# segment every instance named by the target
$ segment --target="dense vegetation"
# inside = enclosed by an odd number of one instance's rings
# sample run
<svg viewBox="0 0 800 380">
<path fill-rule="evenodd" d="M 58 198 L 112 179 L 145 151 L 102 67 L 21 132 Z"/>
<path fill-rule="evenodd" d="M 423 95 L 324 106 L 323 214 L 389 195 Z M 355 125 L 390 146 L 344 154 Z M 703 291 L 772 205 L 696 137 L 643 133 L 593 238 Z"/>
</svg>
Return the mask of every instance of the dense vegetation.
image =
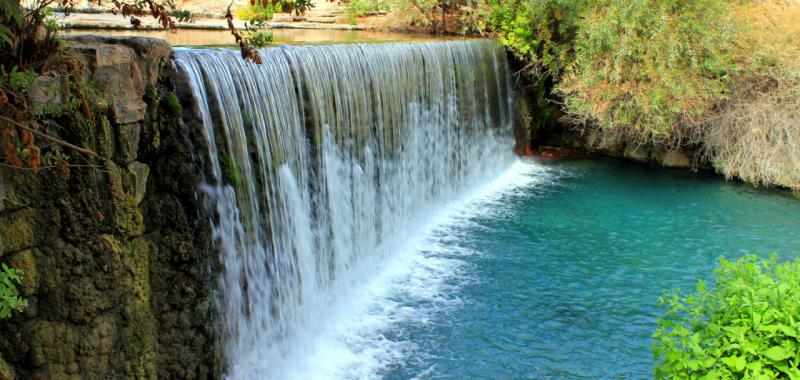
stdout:
<svg viewBox="0 0 800 380">
<path fill-rule="evenodd" d="M 780 0 L 737 2 L 722 0 L 683 1 L 679 0 L 592 1 L 574 0 L 489 0 L 490 22 L 504 43 L 522 59 L 529 62 L 527 73 L 538 80 L 546 77 L 552 84 L 547 95 L 561 105 L 571 123 L 639 143 L 653 142 L 674 145 L 702 144 L 707 159 L 726 175 L 739 177 L 755 183 L 774 184 L 800 189 L 800 165 L 796 159 L 800 150 L 800 81 L 800 65 L 796 57 L 800 56 L 800 6 L 790 1 Z"/>
<path fill-rule="evenodd" d="M 761 261 L 754 256 L 746 256 L 733 263 L 723 259 L 715 273 L 714 285 L 709 289 L 703 281 L 698 284 L 696 293 L 684 296 L 677 292 L 668 293 L 660 300 L 667 309 L 665 316 L 659 320 L 653 348 L 658 364 L 655 369 L 655 377 L 659 379 L 729 379 L 733 378 L 766 379 L 784 378 L 800 380 L 800 260 L 781 264 L 775 259 Z"/>
<path fill-rule="evenodd" d="M 581 0 L 348 0 L 347 8 L 352 18 L 378 11 L 387 11 L 407 28 L 421 28 L 434 32 L 482 34 L 489 31 L 498 35 L 503 43 L 523 61 L 534 93 L 544 100 L 537 104 L 536 114 L 546 120 L 557 114 L 567 115 L 560 121 L 601 137 L 599 141 L 623 141 L 634 144 L 659 144 L 671 148 L 686 146 L 699 147 L 697 159 L 710 163 L 727 177 L 737 177 L 756 184 L 784 186 L 800 192 L 800 124 L 800 53 L 800 4 L 792 0 L 700 0 L 694 1 L 672 0 L 595 1 Z"/>
</svg>

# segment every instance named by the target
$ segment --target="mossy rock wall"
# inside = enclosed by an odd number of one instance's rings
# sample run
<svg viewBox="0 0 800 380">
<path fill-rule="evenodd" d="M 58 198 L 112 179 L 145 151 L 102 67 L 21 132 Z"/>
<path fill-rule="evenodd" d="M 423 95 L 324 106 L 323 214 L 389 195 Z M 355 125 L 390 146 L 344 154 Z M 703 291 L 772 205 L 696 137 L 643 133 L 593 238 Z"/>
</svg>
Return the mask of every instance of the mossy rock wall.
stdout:
<svg viewBox="0 0 800 380">
<path fill-rule="evenodd" d="M 152 378 L 203 379 L 221 376 L 211 290 L 218 256 L 212 252 L 210 226 L 199 189 L 203 176 L 202 167 L 191 154 L 203 140 L 196 140 L 175 112 L 169 45 L 154 39 L 89 37 L 72 40 L 70 44 L 86 68 L 83 80 L 97 92 L 98 108 L 108 112 L 96 115 L 94 126 L 78 145 L 91 141 L 91 148 L 104 158 L 88 160 L 93 167 L 74 167 L 67 179 L 57 170 L 41 170 L 37 173 L 0 167 L 0 260 L 25 272 L 19 289 L 30 305 L 22 312 L 0 322 L 0 378 L 33 379 L 147 379 Z M 68 134 L 59 136 L 73 143 L 77 138 Z M 164 112 L 164 103 L 172 105 L 171 112 Z"/>
</svg>

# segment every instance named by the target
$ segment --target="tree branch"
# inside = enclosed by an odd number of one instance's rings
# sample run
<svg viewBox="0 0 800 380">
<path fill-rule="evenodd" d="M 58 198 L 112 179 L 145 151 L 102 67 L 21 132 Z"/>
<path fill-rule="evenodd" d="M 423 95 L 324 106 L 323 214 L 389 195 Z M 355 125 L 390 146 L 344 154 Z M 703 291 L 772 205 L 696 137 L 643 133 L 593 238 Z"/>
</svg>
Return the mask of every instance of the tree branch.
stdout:
<svg viewBox="0 0 800 380">
<path fill-rule="evenodd" d="M 60 139 L 48 134 L 41 132 L 17 122 L 11 119 L 4 116 L 0 115 L 0 120 L 1 120 L 32 133 L 44 139 L 81 153 L 104 160 L 108 160 L 106 158 L 99 156 L 96 152 L 83 148 L 77 146 Z"/>
</svg>

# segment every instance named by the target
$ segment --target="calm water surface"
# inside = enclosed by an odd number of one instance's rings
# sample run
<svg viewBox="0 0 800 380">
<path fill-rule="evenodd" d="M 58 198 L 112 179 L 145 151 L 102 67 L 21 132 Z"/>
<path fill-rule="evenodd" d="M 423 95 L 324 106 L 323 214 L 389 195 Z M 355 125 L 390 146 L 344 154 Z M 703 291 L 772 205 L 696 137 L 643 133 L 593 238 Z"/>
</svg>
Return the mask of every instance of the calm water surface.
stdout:
<svg viewBox="0 0 800 380">
<path fill-rule="evenodd" d="M 774 251 L 787 258 L 800 254 L 800 201 L 784 193 L 757 191 L 751 187 L 691 173 L 611 161 L 597 160 L 559 163 L 540 167 L 535 175 L 544 178 L 490 203 L 477 216 L 466 213 L 459 221 L 440 228 L 432 235 L 436 245 L 448 248 L 432 250 L 427 254 L 449 261 L 457 275 L 448 276 L 449 291 L 440 298 L 408 303 L 409 308 L 432 310 L 425 318 L 404 324 L 384 335 L 388 340 L 409 342 L 413 347 L 401 364 L 389 365 L 380 375 L 386 378 L 510 379 L 525 378 L 582 379 L 642 379 L 651 377 L 651 339 L 659 309 L 656 301 L 666 287 L 692 289 L 697 279 L 708 278 L 720 256 L 733 258 L 750 253 L 766 256 Z"/>
</svg>

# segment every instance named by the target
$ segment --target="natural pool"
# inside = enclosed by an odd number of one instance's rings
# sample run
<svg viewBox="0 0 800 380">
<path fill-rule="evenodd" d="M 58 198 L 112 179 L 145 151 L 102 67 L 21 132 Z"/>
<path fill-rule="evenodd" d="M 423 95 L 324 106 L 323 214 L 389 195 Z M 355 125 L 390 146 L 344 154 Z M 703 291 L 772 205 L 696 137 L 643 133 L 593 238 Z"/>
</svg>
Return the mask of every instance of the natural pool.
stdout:
<svg viewBox="0 0 800 380">
<path fill-rule="evenodd" d="M 424 250 L 430 270 L 415 270 L 436 279 L 416 284 L 412 274 L 400 293 L 386 298 L 386 302 L 399 302 L 395 309 L 409 308 L 414 316 L 383 333 L 386 342 L 393 342 L 403 355 L 379 373 L 389 379 L 425 378 L 480 379 L 543 378 L 578 379 L 642 379 L 652 377 L 651 338 L 660 311 L 656 302 L 663 289 L 680 287 L 691 291 L 697 279 L 708 278 L 721 254 L 731 259 L 751 252 L 765 256 L 774 251 L 787 258 L 800 255 L 800 202 L 785 193 L 765 191 L 703 175 L 608 160 L 588 160 L 543 165 L 531 164 L 515 175 L 523 182 L 509 191 L 467 204 L 459 215 L 434 230 Z"/>
</svg>

